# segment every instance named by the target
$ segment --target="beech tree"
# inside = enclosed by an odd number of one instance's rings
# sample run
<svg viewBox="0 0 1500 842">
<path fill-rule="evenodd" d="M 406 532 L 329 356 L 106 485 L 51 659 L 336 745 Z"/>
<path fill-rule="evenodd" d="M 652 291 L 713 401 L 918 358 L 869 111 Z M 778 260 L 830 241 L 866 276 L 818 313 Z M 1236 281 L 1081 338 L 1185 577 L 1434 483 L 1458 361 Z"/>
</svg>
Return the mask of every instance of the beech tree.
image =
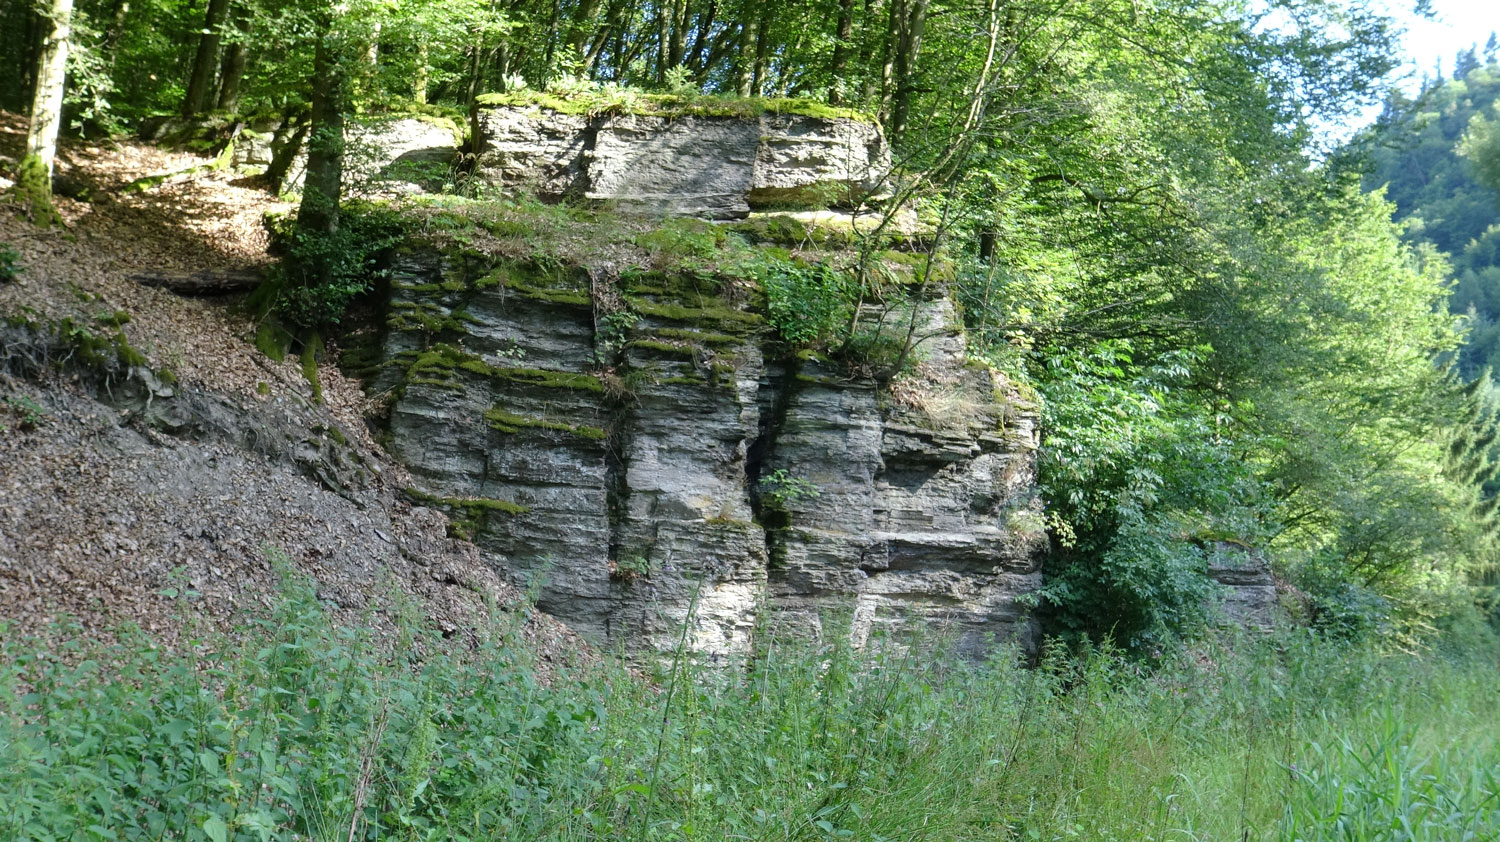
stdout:
<svg viewBox="0 0 1500 842">
<path fill-rule="evenodd" d="M 20 164 L 16 186 L 18 197 L 34 221 L 40 224 L 51 224 L 60 220 L 53 206 L 51 182 L 54 171 L 57 142 L 63 107 L 69 43 L 73 10 L 73 0 L 51 0 L 44 17 L 51 26 L 44 39 L 37 66 L 25 153 Z"/>
</svg>

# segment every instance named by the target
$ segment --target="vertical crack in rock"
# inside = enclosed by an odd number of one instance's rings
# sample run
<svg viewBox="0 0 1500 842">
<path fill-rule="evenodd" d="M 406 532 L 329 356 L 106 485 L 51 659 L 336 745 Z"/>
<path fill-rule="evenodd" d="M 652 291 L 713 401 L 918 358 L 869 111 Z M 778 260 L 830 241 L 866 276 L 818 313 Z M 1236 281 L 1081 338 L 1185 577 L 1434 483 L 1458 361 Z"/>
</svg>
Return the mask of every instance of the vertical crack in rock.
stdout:
<svg viewBox="0 0 1500 842">
<path fill-rule="evenodd" d="M 897 399 L 880 383 L 850 374 L 842 363 L 805 352 L 789 359 L 763 328 L 763 317 L 728 299 L 719 279 L 693 274 L 599 280 L 580 270 L 503 259 L 417 253 L 402 256 L 392 274 L 381 383 L 395 391 L 390 416 L 391 451 L 412 470 L 415 499 L 441 508 L 497 569 L 521 587 L 543 576 L 538 605 L 592 638 L 643 652 L 671 648 L 687 621 L 690 644 L 700 652 L 748 653 L 757 626 L 817 637 L 848 633 L 858 645 L 881 635 L 937 628 L 976 655 L 1000 639 L 1030 644 L 1036 629 L 1016 598 L 1041 586 L 1033 416 L 997 374 L 969 364 L 954 307 L 943 297 L 917 301 L 920 334 L 938 337 L 922 346 L 922 371 L 931 394 Z"/>
</svg>

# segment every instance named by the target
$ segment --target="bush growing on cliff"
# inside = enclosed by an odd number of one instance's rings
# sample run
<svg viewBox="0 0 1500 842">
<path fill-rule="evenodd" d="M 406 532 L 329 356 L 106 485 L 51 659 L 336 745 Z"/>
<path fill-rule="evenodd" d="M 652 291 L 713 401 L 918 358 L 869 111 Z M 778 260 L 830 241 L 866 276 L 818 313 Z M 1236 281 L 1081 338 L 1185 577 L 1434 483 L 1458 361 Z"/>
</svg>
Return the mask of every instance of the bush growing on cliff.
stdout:
<svg viewBox="0 0 1500 842">
<path fill-rule="evenodd" d="M 372 289 L 379 276 L 381 259 L 399 242 L 404 229 L 401 215 L 393 209 L 371 202 L 348 202 L 341 205 L 339 226 L 332 234 L 304 231 L 287 219 L 273 225 L 273 247 L 283 259 L 252 299 L 252 306 L 269 311 L 293 328 L 316 329 L 339 323 L 355 300 Z"/>
</svg>

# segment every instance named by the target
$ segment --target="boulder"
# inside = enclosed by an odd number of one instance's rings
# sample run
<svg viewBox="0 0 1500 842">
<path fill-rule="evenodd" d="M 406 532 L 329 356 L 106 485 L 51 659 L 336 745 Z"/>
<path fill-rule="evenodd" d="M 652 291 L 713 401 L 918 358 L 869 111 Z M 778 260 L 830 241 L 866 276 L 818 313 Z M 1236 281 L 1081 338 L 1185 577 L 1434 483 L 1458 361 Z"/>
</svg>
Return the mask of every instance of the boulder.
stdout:
<svg viewBox="0 0 1500 842">
<path fill-rule="evenodd" d="M 462 139 L 460 131 L 453 122 L 440 119 L 408 116 L 380 117 L 350 119 L 346 124 L 345 192 L 350 196 L 376 197 L 439 191 L 448 179 Z M 245 127 L 237 139 L 232 163 L 236 166 L 265 167 L 291 143 L 302 145 L 305 135 L 290 124 Z M 306 149 L 297 149 L 281 186 L 283 191 L 300 191 L 306 171 Z"/>
</svg>

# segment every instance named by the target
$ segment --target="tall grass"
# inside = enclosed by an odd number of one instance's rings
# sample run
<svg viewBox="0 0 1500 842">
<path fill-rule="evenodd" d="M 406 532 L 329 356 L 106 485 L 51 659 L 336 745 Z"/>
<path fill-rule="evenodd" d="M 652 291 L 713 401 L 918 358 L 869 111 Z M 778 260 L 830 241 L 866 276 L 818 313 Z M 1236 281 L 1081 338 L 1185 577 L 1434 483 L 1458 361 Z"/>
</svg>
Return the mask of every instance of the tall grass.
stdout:
<svg viewBox="0 0 1500 842">
<path fill-rule="evenodd" d="M 446 642 L 419 634 L 394 647 L 329 623 L 308 586 L 292 581 L 274 612 L 231 637 L 209 635 L 172 653 L 137 635 L 105 648 L 76 640 L 64 649 L 0 635 L 0 840 L 653 840 L 1448 840 L 1500 838 L 1500 684 L 1491 648 L 1413 658 L 1340 647 L 1297 634 L 1198 651 L 1194 658 L 1145 672 L 1105 648 L 1023 669 L 1009 652 L 980 665 L 941 657 L 927 648 L 869 653 L 792 644 L 767 645 L 749 664 L 706 666 L 676 657 L 646 682 L 611 659 L 540 683 L 527 655 L 500 627 L 473 652 L 442 654 Z"/>
</svg>

